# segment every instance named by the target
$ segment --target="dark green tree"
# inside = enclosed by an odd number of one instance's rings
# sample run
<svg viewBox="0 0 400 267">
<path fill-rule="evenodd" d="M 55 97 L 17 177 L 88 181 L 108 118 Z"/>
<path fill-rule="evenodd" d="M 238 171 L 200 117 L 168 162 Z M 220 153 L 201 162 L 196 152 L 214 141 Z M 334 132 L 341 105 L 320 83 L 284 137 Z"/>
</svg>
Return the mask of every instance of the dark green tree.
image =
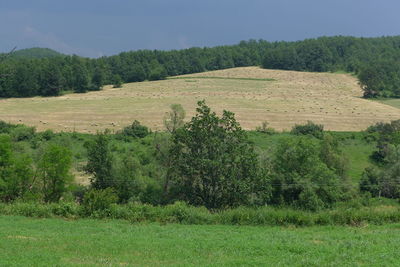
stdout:
<svg viewBox="0 0 400 267">
<path fill-rule="evenodd" d="M 123 83 L 122 79 L 120 75 L 117 74 L 113 76 L 113 80 L 112 82 L 113 84 L 113 88 L 121 88 Z"/>
<path fill-rule="evenodd" d="M 335 164 L 332 163 L 328 166 L 329 159 L 335 156 L 326 154 L 335 152 L 331 151 L 321 151 L 322 148 L 320 143 L 317 139 L 303 136 L 300 137 L 289 137 L 281 140 L 278 144 L 272 164 L 273 168 L 272 180 L 273 188 L 272 202 L 278 204 L 291 205 L 307 209 L 314 210 L 330 206 L 336 202 L 345 199 L 346 195 L 346 179 L 338 174 L 341 171 L 335 169 Z M 324 160 L 328 161 L 325 164 Z"/>
<path fill-rule="evenodd" d="M 11 200 L 10 199 L 8 192 L 9 186 L 9 180 L 12 175 L 12 166 L 13 162 L 12 155 L 12 148 L 11 139 L 8 135 L 2 134 L 0 136 L 0 196 L 3 201 Z"/>
<path fill-rule="evenodd" d="M 41 69 L 40 78 L 40 85 L 39 83 L 40 90 L 40 94 L 43 96 L 56 96 L 60 95 L 61 91 L 63 90 L 64 84 L 62 74 L 58 65 L 53 62 L 49 62 L 44 64 L 42 71 Z"/>
<path fill-rule="evenodd" d="M 224 111 L 220 119 L 203 101 L 199 101 L 196 116 L 182 128 L 177 129 L 173 134 L 173 144 L 170 152 L 176 162 L 173 166 L 177 175 L 176 184 L 181 190 L 181 197 L 192 205 L 203 205 L 210 209 L 216 209 L 244 204 L 248 203 L 254 184 L 258 177 L 257 169 L 258 165 L 257 158 L 252 146 L 248 141 L 246 134 L 236 121 L 232 112 Z"/>
<path fill-rule="evenodd" d="M 131 70 L 128 75 L 128 79 L 127 82 L 140 82 L 146 80 L 146 74 L 141 64 L 136 63 L 136 64 L 133 65 Z"/>
<path fill-rule="evenodd" d="M 93 77 L 92 80 L 93 90 L 100 90 L 104 84 L 105 80 L 105 72 L 103 67 L 96 67 L 94 71 Z"/>
<path fill-rule="evenodd" d="M 42 189 L 44 201 L 49 202 L 55 202 L 59 201 L 63 194 L 67 191 L 68 187 L 72 182 L 72 176 L 70 172 L 72 161 L 72 154 L 70 150 L 66 147 L 54 144 L 51 144 L 45 149 L 43 154 L 40 159 L 38 165 L 39 176 L 42 183 Z"/>
<path fill-rule="evenodd" d="M 85 144 L 87 149 L 88 157 L 88 161 L 85 170 L 88 174 L 92 175 L 91 180 L 91 184 L 93 188 L 98 189 L 105 189 L 109 187 L 113 186 L 113 158 L 109 146 L 109 137 L 104 133 L 98 133 L 94 141 Z"/>
<path fill-rule="evenodd" d="M 83 93 L 87 92 L 90 88 L 90 78 L 88 70 L 86 66 L 83 62 L 78 59 L 74 64 L 72 68 L 73 72 L 73 82 L 72 87 L 73 85 L 73 90 L 78 93 Z"/>
<path fill-rule="evenodd" d="M 146 179 L 142 176 L 141 169 L 141 165 L 139 160 L 132 155 L 128 154 L 123 155 L 122 159 L 117 162 L 117 166 L 115 172 L 115 176 L 116 180 L 113 186 L 117 193 L 121 202 L 136 201 L 141 201 L 144 193 L 146 189 Z"/>
</svg>

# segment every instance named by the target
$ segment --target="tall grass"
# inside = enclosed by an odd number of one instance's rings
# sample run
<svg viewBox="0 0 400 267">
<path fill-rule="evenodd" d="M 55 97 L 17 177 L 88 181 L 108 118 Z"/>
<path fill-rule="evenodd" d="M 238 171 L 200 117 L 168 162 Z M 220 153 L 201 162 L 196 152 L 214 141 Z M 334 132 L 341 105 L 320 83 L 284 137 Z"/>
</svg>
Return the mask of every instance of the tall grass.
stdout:
<svg viewBox="0 0 400 267">
<path fill-rule="evenodd" d="M 345 225 L 358 226 L 366 224 L 373 224 L 378 225 L 386 223 L 396 223 L 400 222 L 400 206 L 392 203 L 357 207 L 338 207 L 334 209 L 316 212 L 312 212 L 287 208 L 263 207 L 256 208 L 246 207 L 242 207 L 215 212 L 211 212 L 203 207 L 196 207 L 190 206 L 182 202 L 177 202 L 173 204 L 165 206 L 155 206 L 144 204 L 134 203 L 123 205 L 114 204 L 104 210 L 98 210 L 88 215 L 83 206 L 75 203 L 63 202 L 51 204 L 27 203 L 17 203 L 10 204 L 0 204 L 0 214 L 5 215 L 15 215 L 44 218 L 57 217 L 77 219 L 82 218 L 113 219 L 120 219 L 127 220 L 133 223 L 142 222 L 174 223 L 187 224 L 212 224 L 235 225 L 258 225 L 279 226 L 286 225 L 302 226 L 325 225 Z"/>
</svg>

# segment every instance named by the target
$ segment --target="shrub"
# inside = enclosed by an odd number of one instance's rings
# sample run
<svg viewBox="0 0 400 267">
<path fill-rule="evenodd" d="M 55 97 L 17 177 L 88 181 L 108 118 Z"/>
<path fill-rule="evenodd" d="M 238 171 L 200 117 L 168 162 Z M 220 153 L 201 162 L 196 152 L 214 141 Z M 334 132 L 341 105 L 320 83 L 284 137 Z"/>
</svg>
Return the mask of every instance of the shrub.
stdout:
<svg viewBox="0 0 400 267">
<path fill-rule="evenodd" d="M 0 134 L 0 200 L 8 202 L 16 200 L 16 199 L 26 197 L 28 192 L 32 193 L 36 189 L 33 187 L 34 179 L 34 172 L 32 168 L 32 161 L 29 156 L 22 154 L 16 156 L 13 150 L 11 141 L 9 135 Z"/>
<path fill-rule="evenodd" d="M 321 145 L 321 141 L 315 139 L 302 136 L 303 137 L 290 137 L 283 139 L 278 143 L 274 158 L 272 162 L 272 199 L 272 203 L 277 204 L 291 205 L 305 209 L 314 210 L 329 207 L 336 202 L 344 199 L 348 192 L 346 177 L 341 176 L 340 168 L 334 164 L 326 162 L 326 158 L 332 158 L 328 155 L 321 153 L 321 149 L 327 148 Z M 334 153 L 334 151 L 324 151 L 328 153 Z"/>
<path fill-rule="evenodd" d="M 14 124 L 7 123 L 1 120 L 0 121 L 0 134 L 9 134 L 11 130 L 17 127 L 17 125 L 12 125 Z"/>
<path fill-rule="evenodd" d="M 17 202 L 15 203 L 7 206 L 6 213 L 8 215 L 17 215 L 21 216 L 32 217 L 47 218 L 52 216 L 52 211 L 50 206 L 48 205 L 44 205 L 38 202 L 31 202 L 23 203 Z"/>
<path fill-rule="evenodd" d="M 264 133 L 270 135 L 274 134 L 275 133 L 276 133 L 275 129 L 271 127 L 268 127 L 269 122 L 264 121 L 261 126 L 256 127 L 256 131 L 259 132 Z"/>
<path fill-rule="evenodd" d="M 23 141 L 32 139 L 35 135 L 36 129 L 33 127 L 29 127 L 22 125 L 18 125 L 18 126 L 10 130 L 10 135 L 13 140 L 14 141 L 18 142 L 19 141 Z"/>
<path fill-rule="evenodd" d="M 307 124 L 303 125 L 297 125 L 297 124 L 292 128 L 291 133 L 297 135 L 311 135 L 319 139 L 322 139 L 323 137 L 323 125 L 319 125 L 314 123 L 310 121 L 308 121 Z"/>
<path fill-rule="evenodd" d="M 183 202 L 175 202 L 174 204 L 165 206 L 153 206 L 148 204 L 132 203 L 125 205 L 116 205 L 115 198 L 105 204 L 100 204 L 96 210 L 92 204 L 92 211 L 88 210 L 86 206 L 81 206 L 75 203 L 69 202 L 63 202 L 47 204 L 15 202 L 11 204 L 5 204 L 0 202 L 0 214 L 5 215 L 15 215 L 44 218 L 51 217 L 78 218 L 88 216 L 100 218 L 122 219 L 127 220 L 133 223 L 144 222 L 193 224 L 251 225 L 288 226 L 288 225 L 301 226 L 326 225 L 342 225 L 361 226 L 367 223 L 369 224 L 400 223 L 400 209 L 399 204 L 394 202 L 380 199 L 371 199 L 369 206 L 356 206 L 345 203 L 338 205 L 335 209 L 323 210 L 316 212 L 305 211 L 282 207 L 260 207 L 256 208 L 244 207 L 235 208 L 212 213 L 204 207 L 196 207 L 190 206 Z M 104 190 L 100 194 L 96 191 L 97 197 L 101 194 L 105 194 Z M 102 196 L 102 201 L 107 197 Z"/>
<path fill-rule="evenodd" d="M 111 187 L 106 189 L 92 189 L 85 193 L 82 205 L 83 205 L 83 210 L 84 214 L 88 216 L 92 216 L 103 215 L 104 211 L 108 210 L 112 204 L 117 203 L 118 197 L 114 190 Z"/>
<path fill-rule="evenodd" d="M 124 135 L 133 137 L 138 138 L 143 138 L 149 134 L 150 132 L 148 128 L 148 127 L 141 125 L 139 121 L 135 120 L 132 124 L 132 125 L 126 127 L 122 130 L 122 134 Z"/>
<path fill-rule="evenodd" d="M 86 186 L 78 184 L 73 184 L 71 187 L 71 192 L 74 199 L 76 201 L 79 203 L 82 203 L 85 194 L 88 190 L 88 188 Z"/>
<path fill-rule="evenodd" d="M 178 201 L 173 204 L 161 208 L 163 216 L 163 221 L 168 222 L 180 223 L 185 224 L 209 224 L 212 220 L 212 216 L 208 210 L 204 207 L 196 207 L 190 206 L 183 202 Z"/>
<path fill-rule="evenodd" d="M 51 130 L 49 130 L 49 129 L 45 131 L 40 133 L 41 138 L 46 141 L 48 141 L 54 138 L 55 137 L 55 133 Z"/>
<path fill-rule="evenodd" d="M 62 201 L 58 203 L 53 203 L 50 205 L 51 213 L 56 216 L 67 218 L 75 218 L 79 217 L 81 206 L 77 205 L 76 203 L 70 202 L 64 202 Z"/>
</svg>

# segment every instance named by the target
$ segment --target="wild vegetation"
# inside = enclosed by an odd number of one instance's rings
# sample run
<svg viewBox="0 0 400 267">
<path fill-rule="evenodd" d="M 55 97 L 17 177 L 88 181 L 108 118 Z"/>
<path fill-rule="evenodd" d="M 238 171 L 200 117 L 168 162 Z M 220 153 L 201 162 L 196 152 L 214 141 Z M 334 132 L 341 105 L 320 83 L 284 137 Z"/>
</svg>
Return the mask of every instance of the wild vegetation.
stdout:
<svg viewBox="0 0 400 267">
<path fill-rule="evenodd" d="M 118 55 L 96 59 L 83 58 L 76 56 L 55 56 L 47 51 L 50 57 L 42 58 L 33 58 L 10 57 L 0 64 L 1 79 L 0 84 L 0 97 L 56 96 L 61 94 L 65 91 L 73 91 L 79 93 L 95 90 L 100 90 L 104 84 L 113 84 L 118 87 L 124 82 L 137 82 L 147 80 L 159 80 L 171 76 L 238 67 L 262 65 L 264 68 L 318 72 L 330 72 L 342 71 L 354 73 L 358 76 L 366 97 L 400 97 L 400 91 L 398 86 L 400 77 L 400 37 L 362 38 L 336 36 L 293 42 L 269 42 L 261 40 L 242 41 L 238 45 L 209 48 L 192 48 L 183 50 L 163 51 L 155 51 L 144 50 L 121 53 Z"/>
<path fill-rule="evenodd" d="M 208 107 L 204 101 L 200 101 L 195 115 L 189 122 L 183 123 L 185 112 L 180 105 L 173 105 L 164 119 L 167 132 L 153 133 L 145 126 L 136 121 L 116 133 L 100 132 L 95 135 L 72 133 L 35 132 L 34 128 L 2 122 L 0 126 L 0 199 L 8 205 L 2 207 L 2 212 L 8 214 L 18 214 L 19 208 L 31 210 L 33 216 L 42 209 L 48 216 L 53 215 L 53 205 L 40 207 L 41 203 L 67 203 L 54 208 L 73 216 L 109 216 L 134 220 L 137 213 L 153 214 L 152 220 L 165 220 L 155 206 L 171 205 L 177 201 L 184 201 L 190 205 L 204 207 L 211 211 L 234 210 L 228 224 L 242 217 L 268 224 L 279 210 L 267 209 L 264 217 L 258 207 L 268 206 L 289 208 L 288 213 L 275 223 L 291 221 L 301 225 L 304 215 L 308 224 L 328 224 L 342 218 L 339 222 L 396 222 L 400 219 L 397 204 L 390 204 L 390 208 L 382 213 L 371 206 L 371 197 L 399 198 L 398 174 L 399 121 L 378 124 L 369 128 L 363 133 L 337 133 L 324 131 L 323 126 L 312 123 L 294 126 L 291 133 L 278 133 L 260 128 L 259 132 L 249 133 L 242 130 L 233 113 L 226 111 L 220 117 Z M 348 170 L 352 160 L 345 157 L 345 143 L 354 140 L 360 143 L 376 145 L 376 150 L 371 149 L 371 162 L 360 177 L 350 177 Z M 78 185 L 72 178 L 71 168 L 87 173 L 89 179 L 87 185 Z M 199 220 L 204 223 L 212 215 L 200 209 L 194 209 L 193 214 L 200 214 Z M 192 211 L 185 203 L 171 208 L 181 210 L 185 213 Z M 340 205 L 366 207 L 358 212 L 347 210 Z M 313 217 L 295 210 L 321 212 L 328 211 L 319 217 L 318 213 Z M 20 201 L 39 203 L 26 206 L 19 206 Z M 210 222 L 220 222 L 212 218 Z"/>
</svg>

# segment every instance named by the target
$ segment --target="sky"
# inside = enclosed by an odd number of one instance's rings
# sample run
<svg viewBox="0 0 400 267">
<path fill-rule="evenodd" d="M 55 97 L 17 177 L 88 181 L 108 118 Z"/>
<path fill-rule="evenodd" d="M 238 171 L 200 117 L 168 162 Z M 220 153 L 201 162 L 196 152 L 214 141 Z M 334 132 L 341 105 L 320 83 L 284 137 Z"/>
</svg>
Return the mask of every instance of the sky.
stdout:
<svg viewBox="0 0 400 267">
<path fill-rule="evenodd" d="M 19 49 L 34 47 L 47 47 L 63 53 L 91 57 L 109 56 L 125 51 L 144 49 L 170 50 L 197 47 L 237 44 L 242 40 L 261 39 L 272 41 L 292 41 L 323 36 L 344 35 L 371 37 L 393 35 L 400 35 L 399 0 L 188 0 L 0 0 L 0 52 L 7 52 L 15 46 Z"/>
</svg>

